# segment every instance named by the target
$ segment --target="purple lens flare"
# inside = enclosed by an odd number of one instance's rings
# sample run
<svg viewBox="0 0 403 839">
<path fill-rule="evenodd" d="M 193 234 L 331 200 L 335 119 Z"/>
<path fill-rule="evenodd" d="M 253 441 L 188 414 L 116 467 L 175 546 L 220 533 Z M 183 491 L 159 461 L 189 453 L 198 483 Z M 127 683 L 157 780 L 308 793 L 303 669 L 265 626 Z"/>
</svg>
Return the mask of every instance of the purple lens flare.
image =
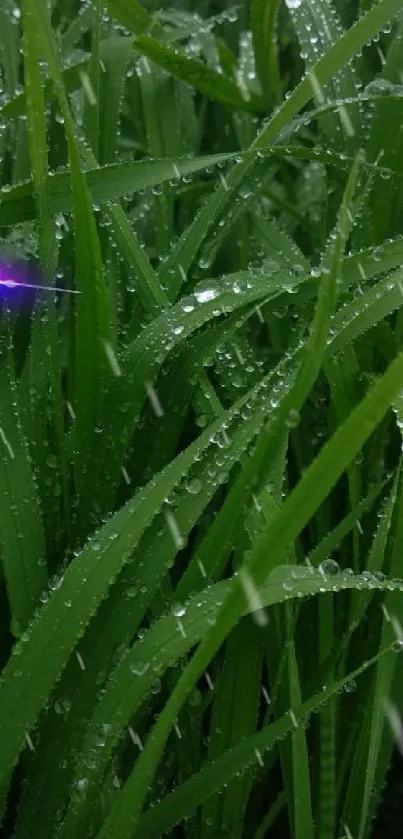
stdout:
<svg viewBox="0 0 403 839">
<path fill-rule="evenodd" d="M 33 265 L 23 261 L 0 261 L 0 300 L 9 306 L 18 305 L 24 301 L 33 302 L 35 298 L 35 292 L 68 293 L 78 294 L 77 290 L 45 285 L 41 282 L 42 278 L 38 268 Z"/>
</svg>

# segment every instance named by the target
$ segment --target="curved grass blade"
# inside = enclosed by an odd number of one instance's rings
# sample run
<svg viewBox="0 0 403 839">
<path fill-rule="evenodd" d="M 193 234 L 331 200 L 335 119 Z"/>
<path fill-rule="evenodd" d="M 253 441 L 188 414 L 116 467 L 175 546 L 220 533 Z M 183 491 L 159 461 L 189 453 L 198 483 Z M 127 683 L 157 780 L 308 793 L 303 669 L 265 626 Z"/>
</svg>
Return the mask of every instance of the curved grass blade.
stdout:
<svg viewBox="0 0 403 839">
<path fill-rule="evenodd" d="M 225 184 L 217 187 L 212 197 L 207 200 L 199 213 L 174 247 L 168 259 L 163 265 L 163 270 L 176 278 L 178 290 L 181 283 L 181 272 L 187 274 L 208 235 L 216 224 L 220 216 L 232 203 L 241 185 L 251 172 L 253 165 L 252 152 L 261 150 L 266 146 L 270 146 L 282 131 L 299 112 L 314 96 L 310 76 L 305 76 L 289 97 L 272 116 L 259 133 L 249 149 L 249 156 L 235 166 L 226 177 Z M 348 30 L 319 60 L 312 69 L 319 85 L 323 86 L 354 57 L 356 53 L 400 11 L 400 0 L 382 0 Z"/>
<path fill-rule="evenodd" d="M 303 56 L 308 67 L 313 67 L 332 45 L 341 38 L 342 32 L 334 7 L 325 0 L 317 2 L 306 0 L 301 4 L 291 6 L 290 12 L 297 34 Z M 326 147 L 357 146 L 356 136 L 359 132 L 360 124 L 360 117 L 358 109 L 354 108 L 353 112 L 347 112 L 345 106 L 340 105 L 337 114 L 331 114 L 322 124 L 326 140 Z M 344 100 L 355 95 L 359 91 L 354 71 L 351 65 L 346 64 L 323 88 L 318 81 L 315 72 L 308 70 L 308 78 L 310 78 L 316 102 L 321 105 L 327 98 Z"/>
<path fill-rule="evenodd" d="M 331 340 L 332 352 L 337 353 L 340 349 L 339 340 L 351 342 L 402 305 L 403 297 L 403 270 L 398 270 L 385 279 L 377 283 L 364 294 L 339 309 L 334 317 L 332 326 L 341 336 L 340 327 L 344 337 L 339 339 L 334 335 Z"/>
<path fill-rule="evenodd" d="M 214 165 L 223 163 L 238 155 L 235 153 L 221 153 L 193 159 L 187 158 L 158 161 L 142 161 L 121 164 L 117 163 L 86 171 L 85 175 L 93 202 L 101 204 L 118 198 L 122 198 L 132 193 L 153 187 L 170 180 L 197 172 Z M 6 226 L 12 225 L 35 218 L 35 207 L 32 183 L 26 182 L 1 191 L 0 224 Z M 50 204 L 52 213 L 71 211 L 73 202 L 70 189 L 70 176 L 68 172 L 59 172 L 48 175 Z"/>
<path fill-rule="evenodd" d="M 210 568 L 212 556 L 217 567 L 224 567 L 234 536 L 233 532 L 239 520 L 235 512 L 245 504 L 245 498 L 250 498 L 252 485 L 256 488 L 257 477 L 262 473 L 267 475 L 279 436 L 283 437 L 291 417 L 299 417 L 299 412 L 320 370 L 332 313 L 336 302 L 341 269 L 343 248 L 352 222 L 350 206 L 358 172 L 358 159 L 352 170 L 347 184 L 343 203 L 340 209 L 338 224 L 322 262 L 321 286 L 310 339 L 294 356 L 298 372 L 281 401 L 280 393 L 273 403 L 273 417 L 260 439 L 253 455 L 243 468 L 208 533 L 205 542 L 198 553 L 197 564 Z M 190 580 L 196 569 L 195 564 L 191 564 L 185 576 Z"/>
<path fill-rule="evenodd" d="M 47 790 L 53 802 L 60 794 L 60 788 L 66 777 L 66 770 L 60 771 L 57 756 L 62 753 L 70 758 L 80 746 L 83 722 L 97 697 L 99 672 L 110 667 L 114 651 L 122 645 L 129 644 L 165 575 L 167 566 L 171 565 L 178 551 L 162 513 L 155 519 L 155 525 L 146 532 L 136 551 L 133 562 L 126 565 L 108 600 L 101 607 L 95 621 L 80 644 L 80 653 L 87 666 L 78 682 L 77 675 L 77 663 L 73 661 L 61 689 L 61 703 L 66 693 L 70 697 L 71 709 L 63 727 L 57 714 L 49 738 L 52 744 L 51 753 L 38 752 L 33 800 L 42 801 Z M 265 416 L 270 413 L 270 395 L 273 377 L 270 373 L 262 382 L 236 402 L 221 418 L 203 432 L 193 449 L 193 460 L 183 489 L 178 486 L 175 513 L 178 529 L 185 539 L 219 488 L 222 477 L 215 471 L 217 452 L 224 457 L 222 465 L 229 473 L 258 432 Z M 39 807 L 39 821 L 43 834 L 49 817 L 49 805 L 44 815 Z M 230 436 L 232 445 L 226 450 L 218 448 L 225 432 Z M 198 568 L 199 577 L 196 591 L 205 581 Z M 247 403 L 253 409 L 244 416 L 242 412 Z"/>
<path fill-rule="evenodd" d="M 133 46 L 139 52 L 176 78 L 189 84 L 205 96 L 214 100 L 227 107 L 237 110 L 244 110 L 258 113 L 264 111 L 263 104 L 258 96 L 245 88 L 241 90 L 231 78 L 217 71 L 198 60 L 190 57 L 176 48 L 165 45 L 148 35 L 137 35 L 134 40 Z"/>
<path fill-rule="evenodd" d="M 332 437 L 290 495 L 262 538 L 258 541 L 247 564 L 257 588 L 267 575 L 267 547 L 270 546 L 269 556 L 271 568 L 307 522 L 385 414 L 399 391 L 403 369 L 403 355 L 399 355 L 391 364 L 386 372 Z M 191 689 L 238 618 L 244 597 L 243 591 L 240 586 L 226 601 L 217 623 L 200 645 L 166 704 L 116 806 L 113 808 L 99 839 L 114 836 L 129 837 L 137 824 L 148 786 L 174 721 Z"/>
<path fill-rule="evenodd" d="M 140 820 L 134 839 L 157 839 L 189 816 L 206 798 L 224 786 L 237 772 L 241 772 L 256 759 L 256 749 L 262 756 L 287 734 L 295 730 L 295 720 L 298 728 L 310 714 L 336 694 L 355 678 L 393 651 L 393 645 L 383 648 L 380 653 L 321 692 L 294 709 L 292 714 L 287 714 L 259 732 L 247 741 L 237 746 L 211 765 L 203 768 L 200 772 L 145 813 Z M 102 832 L 98 836 L 103 839 Z"/>
<path fill-rule="evenodd" d="M 179 348 L 188 337 L 217 315 L 234 313 L 270 296 L 270 285 L 273 295 L 280 286 L 280 279 L 274 275 L 270 281 L 263 276 L 257 279 L 254 284 L 235 279 L 208 282 L 195 290 L 195 294 L 182 300 L 167 312 L 156 318 L 131 346 L 122 365 L 122 377 L 112 380 L 105 398 L 103 430 L 97 437 L 92 455 L 94 469 L 100 468 L 99 452 L 107 446 L 109 450 L 108 463 L 103 462 L 102 471 L 108 470 L 108 481 L 99 483 L 98 503 L 106 511 L 114 503 L 124 457 L 137 418 L 147 395 L 147 383 L 152 384 L 165 359 L 174 348 Z M 94 474 L 83 489 L 82 499 L 85 510 L 90 510 L 94 503 Z M 127 408 L 117 416 L 115 408 L 117 400 Z M 114 439 L 114 446 L 110 448 L 109 441 Z"/>
<path fill-rule="evenodd" d="M 58 612 L 57 608 L 55 614 L 57 614 L 57 610 Z M 27 723 L 27 728 L 29 724 L 30 723 Z"/>
<path fill-rule="evenodd" d="M 7 722 L 0 763 L 0 778 L 10 768 L 17 757 L 23 741 L 24 733 L 31 728 L 41 708 L 88 623 L 154 517 L 172 491 L 188 474 L 204 449 L 217 444 L 209 441 L 218 438 L 222 423 L 220 418 L 192 444 L 160 473 L 157 481 L 152 481 L 147 488 L 121 509 L 99 530 L 67 569 L 57 588 L 37 616 L 24 643 L 17 646 L 4 672 L 0 685 L 0 719 Z M 260 412 L 268 411 L 269 403 L 262 401 L 262 392 L 259 386 L 256 390 L 256 406 L 260 409 L 251 417 L 253 421 L 249 429 L 237 412 L 250 395 L 246 394 L 230 413 L 240 424 L 240 446 L 242 451 L 260 428 L 262 418 Z M 199 504 L 197 495 L 187 494 L 192 507 L 196 504 L 197 510 L 193 515 L 197 519 L 206 502 Z M 142 567 L 152 575 L 149 584 L 158 582 L 153 565 Z M 229 452 L 236 462 L 239 453 L 235 446 Z M 194 520 L 189 516 L 189 511 L 184 509 L 185 521 L 190 517 L 189 528 Z M 210 498 L 217 485 L 214 481 L 209 488 Z M 136 624 L 130 611 L 131 628 Z M 165 555 L 162 551 L 159 561 L 163 560 L 165 569 Z M 210 454 L 203 466 L 208 469 Z M 119 590 L 117 602 L 123 601 Z M 153 547 L 151 556 L 157 555 Z M 128 580 L 131 575 L 128 565 Z M 103 647 L 100 654 L 106 655 Z M 141 603 L 135 606 L 141 610 Z"/>
<path fill-rule="evenodd" d="M 227 581 L 218 583 L 202 592 L 195 602 L 191 600 L 184 604 L 179 626 L 178 618 L 172 614 L 162 618 L 123 656 L 112 674 L 88 727 L 79 761 L 76 768 L 76 780 L 85 774 L 87 781 L 79 802 L 74 795 L 59 839 L 71 839 L 83 829 L 103 774 L 120 735 L 144 697 L 157 672 L 161 674 L 200 639 L 218 616 L 222 601 L 236 585 L 235 578 Z M 342 574 L 325 580 L 319 571 L 299 568 L 297 580 L 293 575 L 293 566 L 275 568 L 259 592 L 263 606 L 267 607 L 291 598 L 341 590 L 345 588 L 377 588 L 377 581 Z M 399 590 L 403 585 L 402 581 L 396 581 L 391 583 Z M 102 730 L 102 748 L 96 747 Z M 252 606 L 244 604 L 242 614 L 246 613 Z M 380 588 L 386 588 L 387 581 L 379 582 Z M 88 763 L 92 764 L 88 772 Z"/>
</svg>

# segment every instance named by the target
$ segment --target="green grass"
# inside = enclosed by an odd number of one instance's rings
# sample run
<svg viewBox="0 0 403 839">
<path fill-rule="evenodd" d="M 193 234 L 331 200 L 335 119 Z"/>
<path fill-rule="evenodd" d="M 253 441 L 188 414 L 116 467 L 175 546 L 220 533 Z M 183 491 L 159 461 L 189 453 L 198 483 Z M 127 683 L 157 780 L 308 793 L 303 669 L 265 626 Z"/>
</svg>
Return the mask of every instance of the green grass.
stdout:
<svg viewBox="0 0 403 839">
<path fill-rule="evenodd" d="M 370 839 L 395 749 L 403 684 L 397 653 L 403 644 L 403 478 L 401 468 L 403 416 L 403 3 L 399 0 L 244 0 L 238 4 L 178 0 L 173 5 L 133 0 L 20 0 L 6 0 L 0 8 L 0 259 L 26 259 L 40 267 L 43 284 L 66 290 L 16 297 L 13 289 L 0 288 L 0 797 L 2 836 L 17 839 L 218 839 Z"/>
</svg>

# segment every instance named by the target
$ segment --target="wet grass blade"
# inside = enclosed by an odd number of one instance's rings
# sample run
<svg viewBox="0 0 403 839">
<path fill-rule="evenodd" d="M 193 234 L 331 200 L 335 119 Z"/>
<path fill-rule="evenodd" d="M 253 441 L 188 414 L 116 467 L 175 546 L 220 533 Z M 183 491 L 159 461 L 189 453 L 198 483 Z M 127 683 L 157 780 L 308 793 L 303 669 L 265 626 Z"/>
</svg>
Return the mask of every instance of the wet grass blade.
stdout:
<svg viewBox="0 0 403 839">
<path fill-rule="evenodd" d="M 223 184 L 217 188 L 211 199 L 207 201 L 192 224 L 173 249 L 168 260 L 164 265 L 164 271 L 176 273 L 178 286 L 180 288 L 181 277 L 178 267 L 187 274 L 191 265 L 196 258 L 206 238 L 221 215 L 234 199 L 239 188 L 250 172 L 253 159 L 250 157 L 233 168 Z M 400 10 L 400 0 L 384 0 L 375 6 L 337 41 L 317 62 L 313 68 L 319 85 L 323 85 L 339 71 L 383 26 L 387 25 Z M 305 76 L 289 97 L 275 112 L 257 136 L 252 145 L 251 152 L 271 145 L 285 127 L 313 97 L 314 93 L 309 76 Z"/>
<path fill-rule="evenodd" d="M 293 710 L 293 716 L 287 714 L 268 728 L 260 731 L 255 736 L 226 754 L 217 762 L 201 770 L 200 774 L 191 779 L 154 808 L 146 812 L 140 821 L 136 835 L 142 839 L 147 836 L 153 839 L 164 835 L 165 831 L 181 821 L 194 811 L 210 792 L 211 794 L 226 784 L 230 778 L 248 762 L 256 757 L 256 749 L 261 755 L 272 748 L 274 744 L 293 731 L 295 727 L 294 719 L 303 721 L 304 717 L 314 710 L 323 699 L 324 703 L 368 667 L 373 666 L 384 655 L 390 654 L 392 648 L 388 647 L 371 661 L 367 661 L 362 666 L 314 697 Z"/>
<path fill-rule="evenodd" d="M 301 839 L 347 835 L 368 839 L 390 764 L 401 706 L 402 678 L 393 651 L 402 647 L 401 504 L 403 264 L 400 140 L 402 48 L 401 0 L 360 3 L 360 13 L 347 0 L 230 4 L 142 4 L 140 0 L 95 0 L 82 9 L 62 0 L 4 0 L 0 13 L 0 421 L 0 629 L 0 830 L 16 839 L 139 839 L 179 833 L 186 839 L 280 835 Z M 8 268 L 17 261 L 47 286 L 31 294 L 9 282 Z"/>
<path fill-rule="evenodd" d="M 109 311 L 98 236 L 88 188 L 80 159 L 79 145 L 64 85 L 47 11 L 42 0 L 35 0 L 35 12 L 43 50 L 54 82 L 64 120 L 71 167 L 71 179 L 75 224 L 75 266 L 77 290 L 75 338 L 74 381 L 73 394 L 75 417 L 75 477 L 78 491 L 86 466 L 86 458 L 93 434 L 105 376 L 105 360 L 103 342 L 109 339 Z"/>
<path fill-rule="evenodd" d="M 176 49 L 166 46 L 147 35 L 138 35 L 134 41 L 134 48 L 176 78 L 189 84 L 205 96 L 212 98 L 216 101 L 230 108 L 245 110 L 260 113 L 263 109 L 263 105 L 259 98 L 252 92 L 241 90 L 232 79 L 216 71 L 197 60 L 187 56 Z"/>
<path fill-rule="evenodd" d="M 233 579 L 218 584 L 201 594 L 195 603 L 189 602 L 184 604 L 180 618 L 172 614 L 160 619 L 138 643 L 133 646 L 129 654 L 122 657 L 96 710 L 85 737 L 82 754 L 76 767 L 76 778 L 80 778 L 91 755 L 93 759 L 92 771 L 86 788 L 79 802 L 72 797 L 70 808 L 60 834 L 63 839 L 77 835 L 77 831 L 82 829 L 96 798 L 98 785 L 122 726 L 126 724 L 146 694 L 148 687 L 155 677 L 155 668 L 161 674 L 168 663 L 172 663 L 199 640 L 218 614 L 223 598 L 236 586 Z M 293 594 L 293 585 L 284 587 L 284 582 L 292 579 L 292 566 L 285 568 L 278 568 L 261 592 L 262 605 L 267 607 L 291 597 L 318 593 L 321 588 L 329 590 L 362 586 L 362 578 L 344 577 L 325 581 L 320 573 L 307 571 L 305 577 L 301 574 Z M 96 744 L 99 739 L 100 731 L 104 731 L 102 751 L 96 750 Z M 243 606 L 242 615 L 252 606 Z M 400 581 L 393 584 L 398 588 L 403 585 Z M 104 727 L 108 719 L 108 728 Z M 114 717 L 111 709 L 115 709 Z"/>
<path fill-rule="evenodd" d="M 275 29 L 280 2 L 277 0 L 269 5 L 262 0 L 252 0 L 250 8 L 250 19 L 253 41 L 255 62 L 258 76 L 265 99 L 265 102 L 269 104 L 278 102 L 279 96 L 280 75 L 279 71 Z"/>
<path fill-rule="evenodd" d="M 270 560 L 271 568 L 287 546 L 309 520 L 325 496 L 333 486 L 385 414 L 399 389 L 403 367 L 403 358 L 400 354 L 392 363 L 386 372 L 338 430 L 289 497 L 263 538 L 258 542 L 248 563 L 251 575 L 258 587 L 267 575 L 267 545 L 270 544 Z M 101 834 L 102 838 L 112 835 L 129 835 L 128 831 L 132 832 L 140 814 L 148 784 L 177 714 L 195 682 L 232 627 L 236 623 L 244 596 L 242 589 L 238 588 L 235 594 L 229 598 L 214 628 L 204 640 L 172 693 L 134 770 L 117 805 L 113 808 Z"/>
<path fill-rule="evenodd" d="M 221 153 L 216 155 L 209 155 L 195 160 L 189 159 L 178 159 L 158 161 L 140 161 L 130 164 L 113 164 L 88 171 L 86 175 L 88 186 L 94 203 L 105 203 L 131 193 L 147 189 L 173 179 L 182 177 L 207 168 L 212 165 L 223 163 L 237 155 L 233 153 Z M 32 185 L 30 182 L 16 185 L 1 194 L 2 200 L 0 212 L 0 223 L 7 226 L 35 218 L 35 208 Z M 68 173 L 56 173 L 48 175 L 51 212 L 58 213 L 71 210 L 73 201 L 70 191 L 70 177 Z"/>
<path fill-rule="evenodd" d="M 0 536 L 3 570 L 6 583 L 11 617 L 11 631 L 15 637 L 20 637 L 24 632 L 40 602 L 40 596 L 47 586 L 46 550 L 38 498 L 31 466 L 28 446 L 24 436 L 16 397 L 17 393 L 10 347 L 3 340 L 2 349 L 3 362 L 0 383 L 0 425 L 1 453 L 0 464 L 3 499 L 0 515 Z"/>
</svg>

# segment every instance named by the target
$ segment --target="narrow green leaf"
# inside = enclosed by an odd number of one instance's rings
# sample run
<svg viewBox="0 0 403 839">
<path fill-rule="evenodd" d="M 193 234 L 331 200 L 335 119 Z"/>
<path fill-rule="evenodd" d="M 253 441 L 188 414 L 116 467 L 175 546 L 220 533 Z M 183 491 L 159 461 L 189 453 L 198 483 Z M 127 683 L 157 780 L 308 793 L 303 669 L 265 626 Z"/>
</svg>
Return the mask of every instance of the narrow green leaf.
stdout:
<svg viewBox="0 0 403 839">
<path fill-rule="evenodd" d="M 264 0 L 252 0 L 250 7 L 250 19 L 253 41 L 255 61 L 258 77 L 267 103 L 278 103 L 280 82 L 276 38 L 276 26 L 280 3 L 279 0 L 269 3 Z"/>
<path fill-rule="evenodd" d="M 129 164 L 114 164 L 86 171 L 86 177 L 93 202 L 101 204 L 157 185 L 167 181 L 199 171 L 231 159 L 235 154 L 219 153 L 194 160 L 189 158 L 158 161 L 140 161 Z M 32 183 L 28 182 L 23 184 L 18 184 L 1 193 L 0 220 L 1 225 L 12 225 L 35 218 Z M 50 199 L 52 214 L 71 210 L 73 202 L 70 190 L 70 174 L 61 172 L 48 175 Z"/>
<path fill-rule="evenodd" d="M 307 522 L 387 411 L 396 394 L 400 389 L 403 372 L 403 356 L 399 355 L 327 444 L 290 495 L 264 536 L 257 542 L 248 564 L 252 578 L 258 586 L 266 577 L 268 555 L 271 568 Z M 237 619 L 244 599 L 243 589 L 239 586 L 234 594 L 228 598 L 216 624 L 201 644 L 167 702 L 116 806 L 112 810 L 100 839 L 117 835 L 129 837 L 137 823 L 149 783 L 174 721 L 186 697 Z"/>
<path fill-rule="evenodd" d="M 135 49 L 168 72 L 176 78 L 189 84 L 204 95 L 230 108 L 245 110 L 260 113 L 263 109 L 262 102 L 257 95 L 246 89 L 240 90 L 236 82 L 227 76 L 214 70 L 196 59 L 192 58 L 175 48 L 164 45 L 148 35 L 137 35 L 134 41 Z"/>
<path fill-rule="evenodd" d="M 16 638 L 23 634 L 40 602 L 39 598 L 47 585 L 47 574 L 45 560 L 45 543 L 37 492 L 34 482 L 27 443 L 23 433 L 17 398 L 17 392 L 10 349 L 2 344 L 3 367 L 0 379 L 0 485 L 2 489 L 3 500 L 0 506 L 0 533 L 1 555 L 11 614 L 11 631 Z"/>
</svg>

